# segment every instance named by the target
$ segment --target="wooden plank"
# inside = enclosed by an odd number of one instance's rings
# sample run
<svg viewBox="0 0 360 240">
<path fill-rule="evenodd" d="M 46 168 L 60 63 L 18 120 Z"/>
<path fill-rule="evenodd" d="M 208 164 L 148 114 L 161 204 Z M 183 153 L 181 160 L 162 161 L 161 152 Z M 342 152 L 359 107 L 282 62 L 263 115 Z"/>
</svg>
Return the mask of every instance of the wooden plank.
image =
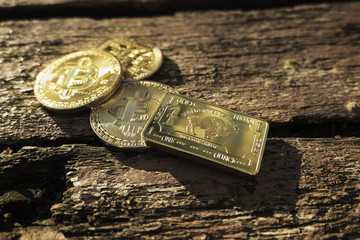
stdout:
<svg viewBox="0 0 360 240">
<path fill-rule="evenodd" d="M 308 3 L 319 3 L 325 1 L 319 0 L 307 0 L 303 1 L 297 0 L 280 0 L 273 2 L 262 0 L 253 1 L 247 0 L 242 1 L 230 0 L 221 1 L 221 5 L 218 1 L 211 0 L 207 1 L 195 0 L 191 1 L 183 0 L 174 1 L 168 0 L 104 0 L 100 1 L 88 0 L 34 0 L 30 1 L 22 0 L 14 0 L 10 1 L 0 1 L 0 9 L 3 8 L 10 11 L 13 8 L 21 8 L 30 10 L 35 8 L 38 10 L 61 8 L 68 11 L 72 9 L 95 9 L 101 7 L 114 8 L 118 11 L 123 12 L 128 11 L 134 11 L 137 13 L 141 12 L 147 14 L 155 12 L 166 12 L 183 10 L 206 9 L 223 9 L 246 8 L 253 8 L 274 7 L 285 6 Z M 335 0 L 329 0 L 326 2 L 332 2 Z M 62 14 L 66 14 L 65 10 Z M 81 11 L 77 13 L 81 15 Z"/>
<path fill-rule="evenodd" d="M 10 21 L 0 22 L 0 108 L 0 238 L 51 239 L 78 239 L 83 237 L 114 238 L 192 238 L 196 239 L 247 238 L 262 239 L 285 238 L 359 238 L 360 214 L 359 178 L 360 138 L 345 138 L 315 139 L 273 138 L 268 141 L 261 171 L 254 179 L 243 179 L 155 150 L 132 152 L 104 147 L 91 131 L 88 121 L 89 112 L 73 114 L 60 114 L 44 110 L 34 98 L 32 90 L 35 76 L 50 61 L 66 53 L 91 48 L 107 38 L 123 36 L 144 37 L 156 42 L 165 54 L 164 67 L 150 79 L 168 84 L 184 94 L 267 119 L 275 126 L 312 126 L 348 122 L 359 123 L 360 110 L 359 51 L 358 41 L 360 25 L 357 15 L 360 9 L 360 3 L 315 5 L 257 11 L 218 11 L 177 13 L 173 16 L 101 19 L 80 18 Z M 21 7 L 29 10 L 37 0 Z"/>
<path fill-rule="evenodd" d="M 302 124 L 343 122 L 348 120 L 359 124 L 360 86 L 360 61 L 358 40 L 360 25 L 358 16 L 360 2 L 339 4 L 303 6 L 299 7 L 246 12 L 236 11 L 180 12 L 173 16 L 130 18 L 120 18 L 96 20 L 86 18 L 10 21 L 1 21 L 0 36 L 0 99 L 2 103 L 0 110 L 0 144 L 35 143 L 45 144 L 49 141 L 66 142 L 92 141 L 96 139 L 89 126 L 88 119 L 89 112 L 65 115 L 46 111 L 35 99 L 32 89 L 36 75 L 51 61 L 67 53 L 94 47 L 105 39 L 124 36 L 131 37 L 143 37 L 153 41 L 162 49 L 165 59 L 161 71 L 149 79 L 170 85 L 183 94 L 266 119 L 275 124 L 286 124 L 297 122 Z"/>
<path fill-rule="evenodd" d="M 354 239 L 359 236 L 360 210 L 359 178 L 360 138 L 318 139 L 300 139 L 269 139 L 261 171 L 254 179 L 245 179 L 197 164 L 162 152 L 151 150 L 133 152 L 83 144 L 65 145 L 57 147 L 25 147 L 13 152 L 9 149 L 1 153 L 1 166 L 0 183 L 3 187 L 0 199 L 2 210 L 0 221 L 5 221 L 9 225 L 18 222 L 16 230 L 10 234 L 27 235 L 45 232 L 62 237 L 62 233 L 71 239 L 78 239 L 82 237 L 117 238 L 148 238 L 165 239 L 194 238 L 199 239 L 250 238 L 259 239 L 292 238 L 308 239 L 329 238 Z M 53 221 L 46 218 L 48 211 L 50 211 Z"/>
</svg>

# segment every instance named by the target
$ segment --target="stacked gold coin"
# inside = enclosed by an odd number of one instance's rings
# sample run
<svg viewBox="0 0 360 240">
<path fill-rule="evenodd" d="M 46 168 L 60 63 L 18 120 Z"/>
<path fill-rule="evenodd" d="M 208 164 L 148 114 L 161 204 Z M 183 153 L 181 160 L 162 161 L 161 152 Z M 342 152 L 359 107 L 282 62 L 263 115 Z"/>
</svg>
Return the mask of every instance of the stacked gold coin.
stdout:
<svg viewBox="0 0 360 240">
<path fill-rule="evenodd" d="M 144 40 L 128 38 L 117 38 L 104 41 L 97 49 L 78 52 L 69 54 L 55 61 L 38 74 L 34 88 L 35 97 L 46 107 L 55 110 L 79 110 L 91 106 L 90 124 L 96 135 L 107 144 L 120 148 L 133 149 L 141 149 L 146 148 L 150 145 L 160 147 L 166 150 L 188 156 L 205 164 L 219 166 L 253 175 L 259 171 L 266 140 L 269 125 L 266 121 L 227 109 L 215 106 L 190 98 L 182 96 L 169 86 L 151 81 L 139 80 L 148 78 L 158 70 L 162 63 L 162 54 L 159 48 Z"/>
<path fill-rule="evenodd" d="M 124 70 L 123 76 L 125 80 L 136 80 L 145 79 L 149 77 L 155 73 L 161 66 L 163 61 L 161 50 L 148 41 L 142 39 L 126 38 L 116 38 L 107 40 L 100 45 L 98 49 L 112 54 L 112 55 L 116 56 Z"/>
</svg>

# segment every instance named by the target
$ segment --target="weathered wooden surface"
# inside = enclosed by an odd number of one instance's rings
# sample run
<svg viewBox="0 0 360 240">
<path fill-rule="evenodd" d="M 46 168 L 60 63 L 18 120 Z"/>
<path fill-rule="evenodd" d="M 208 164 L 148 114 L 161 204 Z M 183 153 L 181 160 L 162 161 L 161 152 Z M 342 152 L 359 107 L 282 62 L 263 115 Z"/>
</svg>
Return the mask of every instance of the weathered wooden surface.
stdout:
<svg viewBox="0 0 360 240">
<path fill-rule="evenodd" d="M 91 9 L 94 13 L 96 7 L 108 7 L 115 8 L 122 13 L 126 11 L 131 15 L 131 11 L 136 11 L 136 13 L 142 12 L 144 14 L 154 12 L 166 12 L 183 10 L 206 9 L 210 8 L 219 9 L 249 8 L 274 7 L 285 5 L 302 4 L 308 2 L 324 2 L 321 0 L 277 0 L 276 2 L 272 2 L 264 0 L 253 1 L 247 0 L 240 1 L 234 0 L 225 0 L 221 2 L 212 0 L 205 1 L 199 0 L 191 0 L 193 1 L 183 0 L 172 1 L 170 0 L 104 0 L 100 1 L 88 0 L 33 0 L 29 1 L 25 0 L 6 0 L 0 1 L 0 10 L 3 9 L 10 10 L 14 8 L 22 8 L 29 12 L 35 8 L 37 10 L 54 7 L 55 8 L 67 8 L 67 10 L 71 10 L 71 8 L 80 9 Z M 328 0 L 327 2 L 335 1 L 333 0 Z M 62 14 L 66 14 L 65 10 Z M 107 13 L 101 13 L 105 15 Z"/>
<path fill-rule="evenodd" d="M 352 121 L 359 124 L 360 108 L 360 59 L 358 42 L 360 25 L 358 14 L 360 7 L 359 3 L 305 6 L 285 9 L 243 12 L 239 11 L 222 12 L 218 11 L 179 13 L 172 17 L 119 18 L 115 19 L 96 20 L 80 18 L 24 21 L 5 21 L 1 23 L 0 44 L 0 99 L 3 104 L 0 109 L 0 143 L 9 144 L 21 141 L 40 141 L 71 139 L 95 139 L 88 123 L 88 113 L 65 116 L 61 114 L 47 112 L 35 99 L 32 91 L 34 80 L 37 74 L 46 64 L 64 54 L 93 47 L 104 39 L 122 36 L 139 36 L 148 38 L 158 44 L 165 56 L 165 62 L 159 73 L 150 79 L 168 84 L 184 94 L 270 120 L 274 123 L 282 123 L 301 122 L 302 124 Z"/>
<path fill-rule="evenodd" d="M 344 138 L 342 139 L 272 139 L 268 141 L 261 172 L 253 179 L 244 179 L 196 164 L 190 161 L 152 150 L 137 152 L 128 152 L 83 144 L 67 145 L 56 147 L 25 147 L 16 152 L 2 152 L 0 185 L 6 186 L 5 192 L 0 199 L 0 205 L 5 208 L 11 205 L 17 208 L 10 208 L 7 213 L 7 222 L 24 224 L 37 218 L 38 224 L 46 226 L 45 230 L 53 234 L 60 230 L 66 237 L 92 236 L 115 237 L 122 239 L 126 237 L 137 237 L 165 239 L 196 238 L 201 239 L 246 238 L 251 237 L 263 239 L 282 238 L 352 238 L 359 237 L 360 210 L 359 178 L 360 138 Z M 42 223 L 41 217 L 45 218 L 49 210 L 56 224 Z M 62 192 L 62 188 L 66 188 L 62 198 L 58 198 Z M 19 209 L 28 214 L 23 217 Z M 23 233 L 24 229 L 19 227 L 19 234 Z M 35 172 L 29 176 L 29 168 Z M 66 171 L 66 180 L 61 179 Z M 17 177 L 24 172 L 23 178 Z M 54 200 L 58 202 L 51 206 Z"/>
<path fill-rule="evenodd" d="M 358 41 L 360 36 L 359 3 L 313 5 L 255 11 L 220 11 L 180 12 L 172 16 L 103 19 L 75 18 L 36 20 L 0 21 L 0 151 L 0 238 L 53 239 L 92 237 L 107 238 L 192 238 L 196 239 L 229 238 L 354 238 L 360 237 L 360 191 L 359 186 L 360 135 L 357 126 L 360 122 L 360 54 Z M 158 44 L 166 57 L 161 71 L 149 79 L 168 84 L 183 94 L 270 120 L 272 126 L 296 129 L 308 128 L 318 132 L 321 126 L 352 123 L 356 128 L 349 132 L 351 138 L 308 139 L 304 138 L 273 138 L 268 141 L 261 171 L 255 179 L 245 179 L 214 170 L 156 150 L 136 152 L 118 150 L 104 147 L 89 127 L 89 112 L 66 114 L 46 111 L 35 99 L 32 89 L 36 75 L 50 61 L 70 52 L 91 48 L 107 38 L 123 36 L 146 37 Z"/>
</svg>

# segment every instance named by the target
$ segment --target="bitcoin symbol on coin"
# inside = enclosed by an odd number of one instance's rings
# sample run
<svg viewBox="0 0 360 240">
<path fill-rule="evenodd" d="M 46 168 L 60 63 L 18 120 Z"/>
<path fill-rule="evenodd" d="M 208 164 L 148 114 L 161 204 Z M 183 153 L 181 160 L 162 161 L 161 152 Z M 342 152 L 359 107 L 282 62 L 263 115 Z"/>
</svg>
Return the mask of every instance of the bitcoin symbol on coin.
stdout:
<svg viewBox="0 0 360 240">
<path fill-rule="evenodd" d="M 145 148 L 147 146 L 142 136 L 142 132 L 145 126 L 156 109 L 163 96 L 168 92 L 176 92 L 171 88 L 163 84 L 149 81 L 128 81 L 106 102 L 97 107 L 92 109 L 90 117 L 90 122 L 93 129 L 98 136 L 104 141 L 114 146 L 124 148 Z"/>
<path fill-rule="evenodd" d="M 62 57 L 53 62 L 38 74 L 34 87 L 34 93 L 37 99 L 46 107 L 55 110 L 79 110 L 99 104 L 108 98 L 116 90 L 120 83 L 122 71 L 119 61 L 112 55 L 101 51 L 91 50 L 86 51 L 82 51 L 69 54 Z"/>
<path fill-rule="evenodd" d="M 143 122 L 148 120 L 149 116 L 147 113 L 147 109 L 150 105 L 151 95 L 147 89 L 143 88 L 140 88 L 135 91 L 134 95 L 126 95 L 121 98 L 123 103 L 108 110 L 108 114 L 116 118 L 114 125 L 120 128 L 124 136 L 131 137 L 135 136 L 137 134 L 142 130 L 144 126 Z"/>
<path fill-rule="evenodd" d="M 111 39 L 104 42 L 98 47 L 98 49 L 109 53 L 117 57 L 124 69 L 124 73 L 123 77 L 128 80 L 137 80 L 146 78 L 150 76 L 156 72 L 160 67 L 162 63 L 162 54 L 160 49 L 152 44 L 144 40 L 139 39 L 123 38 L 114 38 L 116 39 Z"/>
<path fill-rule="evenodd" d="M 96 77 L 98 72 L 98 68 L 94 65 L 89 57 L 83 57 L 78 60 L 76 65 L 72 63 L 60 68 L 57 72 L 63 73 L 58 77 L 54 78 L 52 82 L 55 82 L 57 86 L 55 90 L 61 99 L 68 99 L 72 97 L 79 90 L 83 90 L 89 87 L 94 81 Z"/>
</svg>

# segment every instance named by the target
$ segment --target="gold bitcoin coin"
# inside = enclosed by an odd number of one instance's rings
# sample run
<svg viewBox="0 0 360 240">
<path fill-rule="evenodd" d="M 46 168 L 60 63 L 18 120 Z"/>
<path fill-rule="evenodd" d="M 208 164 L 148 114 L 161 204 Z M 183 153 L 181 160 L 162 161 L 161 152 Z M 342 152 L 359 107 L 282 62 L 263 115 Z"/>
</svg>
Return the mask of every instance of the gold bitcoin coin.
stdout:
<svg viewBox="0 0 360 240">
<path fill-rule="evenodd" d="M 112 55 L 101 51 L 90 50 L 72 53 L 64 56 L 53 62 L 37 75 L 34 87 L 34 93 L 39 102 L 49 109 L 60 110 L 77 110 L 82 109 L 87 106 L 92 106 L 102 102 L 109 97 L 116 90 L 120 83 L 122 70 L 119 61 Z"/>
<path fill-rule="evenodd" d="M 155 111 L 144 130 L 143 136 L 149 145 L 154 144 L 165 149 L 173 149 L 189 156 L 193 159 L 208 165 L 240 171 L 254 176 L 259 171 L 262 157 L 264 151 L 269 125 L 266 121 L 237 112 L 232 110 L 219 107 L 190 98 L 176 94 L 168 93 L 163 99 L 159 106 Z"/>
<path fill-rule="evenodd" d="M 110 99 L 102 104 L 92 109 L 90 116 L 90 124 L 95 133 L 105 142 L 111 145 L 122 148 L 143 148 L 147 147 L 141 133 L 144 127 L 157 107 L 160 101 L 165 94 L 169 92 L 175 93 L 175 90 L 168 86 L 160 83 L 149 81 L 131 81 L 125 83 L 112 95 Z"/>
<path fill-rule="evenodd" d="M 144 40 L 131 38 L 117 38 L 108 40 L 102 43 L 97 49 L 110 53 L 118 58 L 123 68 L 123 78 L 126 80 L 138 80 L 147 78 L 155 73 L 161 66 L 163 61 L 162 56 L 161 50 L 159 48 Z"/>
</svg>

